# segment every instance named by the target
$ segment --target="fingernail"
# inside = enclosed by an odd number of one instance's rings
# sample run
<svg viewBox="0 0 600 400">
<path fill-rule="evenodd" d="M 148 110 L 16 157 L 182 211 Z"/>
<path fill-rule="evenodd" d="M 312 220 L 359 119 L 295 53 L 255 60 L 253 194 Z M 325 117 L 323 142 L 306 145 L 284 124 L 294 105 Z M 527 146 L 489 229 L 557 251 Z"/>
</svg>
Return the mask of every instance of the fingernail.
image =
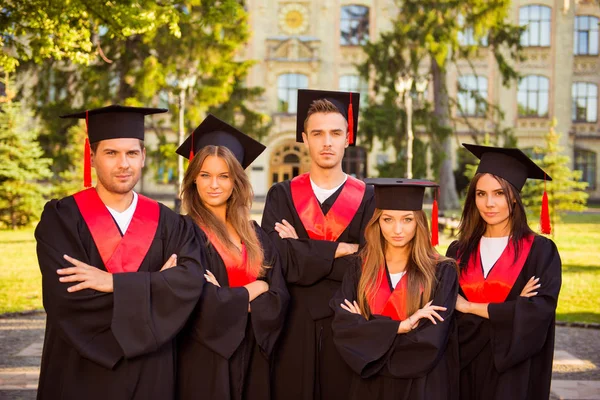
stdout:
<svg viewBox="0 0 600 400">
<path fill-rule="evenodd" d="M 62 269 L 57 269 L 56 272 L 58 273 L 62 272 Z"/>
</svg>

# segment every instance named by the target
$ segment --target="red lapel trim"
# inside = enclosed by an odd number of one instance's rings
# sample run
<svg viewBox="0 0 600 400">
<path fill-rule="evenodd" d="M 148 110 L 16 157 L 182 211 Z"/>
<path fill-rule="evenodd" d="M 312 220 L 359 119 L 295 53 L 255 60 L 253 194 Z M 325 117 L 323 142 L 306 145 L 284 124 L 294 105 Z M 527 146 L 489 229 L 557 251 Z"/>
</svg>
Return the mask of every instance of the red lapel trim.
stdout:
<svg viewBox="0 0 600 400">
<path fill-rule="evenodd" d="M 407 274 L 404 274 L 392 292 L 388 281 L 386 268 L 382 266 L 379 271 L 376 285 L 377 291 L 372 295 L 368 295 L 367 298 L 372 315 L 373 314 L 383 315 L 399 321 L 405 320 L 407 317 Z"/>
<path fill-rule="evenodd" d="M 293 203 L 302 223 L 308 234 L 309 238 L 319 240 L 336 241 L 347 227 L 356 214 L 359 208 L 366 189 L 365 183 L 349 175 L 340 194 L 325 217 L 311 187 L 309 173 L 305 173 L 294 178 L 290 183 Z"/>
<path fill-rule="evenodd" d="M 110 273 L 137 272 L 151 245 L 158 227 L 160 211 L 158 203 L 139 194 L 136 209 L 126 233 L 122 237 L 110 213 L 96 192 L 95 187 L 74 194 L 74 199 L 89 229 L 106 268 Z"/>
<path fill-rule="evenodd" d="M 513 263 L 515 253 L 515 249 L 512 241 L 510 241 L 502 254 L 487 276 L 487 278 L 484 278 L 480 255 L 480 249 L 478 245 L 477 253 L 473 254 L 466 268 L 460 275 L 459 282 L 464 294 L 469 301 L 479 303 L 501 303 L 505 301 L 522 269 L 529 254 L 533 243 L 534 235 L 522 239 L 521 244 L 521 251 L 517 261 Z"/>
<path fill-rule="evenodd" d="M 244 243 L 242 243 L 242 250 L 240 254 L 233 254 L 219 241 L 214 233 L 208 229 L 202 228 L 211 244 L 215 249 L 225 264 L 228 278 L 229 287 L 241 287 L 257 280 L 258 275 L 252 272 L 248 266 L 246 247 Z"/>
</svg>

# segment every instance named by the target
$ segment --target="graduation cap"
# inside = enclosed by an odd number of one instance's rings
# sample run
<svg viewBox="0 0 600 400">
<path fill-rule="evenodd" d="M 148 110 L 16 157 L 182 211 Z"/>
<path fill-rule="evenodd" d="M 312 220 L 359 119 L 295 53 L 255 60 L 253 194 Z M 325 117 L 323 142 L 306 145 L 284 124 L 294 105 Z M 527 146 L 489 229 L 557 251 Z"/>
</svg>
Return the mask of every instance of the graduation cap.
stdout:
<svg viewBox="0 0 600 400">
<path fill-rule="evenodd" d="M 376 208 L 390 210 L 408 210 L 415 211 L 422 210 L 425 190 L 426 188 L 431 187 L 436 188 L 433 203 L 431 228 L 432 234 L 431 242 L 434 246 L 439 243 L 438 230 L 438 215 L 437 192 L 438 184 L 434 182 L 425 180 L 397 178 L 369 178 L 364 180 L 366 184 L 374 185 L 375 203 Z"/>
<path fill-rule="evenodd" d="M 180 146 L 175 152 L 191 161 L 194 155 L 204 147 L 208 145 L 223 146 L 229 149 L 245 170 L 267 147 L 211 114 L 209 114 L 204 120 Z"/>
<path fill-rule="evenodd" d="M 549 181 L 553 179 L 544 172 L 537 164 L 518 148 L 506 148 L 486 146 L 462 143 L 463 146 L 480 160 L 476 173 L 489 173 L 500 177 L 506 180 L 516 188 L 520 192 L 528 178 Z M 540 219 L 541 231 L 546 234 L 551 234 L 551 229 L 549 215 L 547 192 L 544 190 L 542 201 L 542 207 Z"/>
<path fill-rule="evenodd" d="M 330 101 L 337 108 L 340 113 L 348 122 L 348 137 L 349 145 L 354 146 L 356 141 L 356 131 L 358 127 L 358 121 L 360 94 L 355 92 L 342 92 L 302 89 L 298 89 L 297 112 L 297 121 L 296 142 L 303 142 L 302 134 L 304 131 L 304 123 L 307 117 L 308 111 L 314 101 L 324 99 Z"/>
<path fill-rule="evenodd" d="M 60 118 L 86 119 L 86 130 L 87 134 L 84 152 L 84 186 L 87 188 L 91 187 L 91 168 L 90 157 L 91 153 L 89 144 L 98 142 L 102 140 L 125 138 L 131 138 L 144 140 L 144 116 L 147 115 L 167 112 L 167 109 L 157 108 L 152 108 L 130 107 L 118 105 L 111 105 L 109 106 L 60 116 Z"/>
</svg>

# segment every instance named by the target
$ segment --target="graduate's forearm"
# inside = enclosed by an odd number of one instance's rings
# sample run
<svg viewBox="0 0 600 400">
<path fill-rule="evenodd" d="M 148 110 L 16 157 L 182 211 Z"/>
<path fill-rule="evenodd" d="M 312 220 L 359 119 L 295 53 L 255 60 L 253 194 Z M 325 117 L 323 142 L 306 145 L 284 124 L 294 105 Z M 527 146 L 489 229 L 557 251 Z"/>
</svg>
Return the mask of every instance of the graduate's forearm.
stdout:
<svg viewBox="0 0 600 400">
<path fill-rule="evenodd" d="M 489 314 L 488 307 L 489 303 L 480 303 L 468 302 L 467 305 L 466 313 L 468 313 L 473 314 L 486 319 L 489 319 Z"/>
</svg>

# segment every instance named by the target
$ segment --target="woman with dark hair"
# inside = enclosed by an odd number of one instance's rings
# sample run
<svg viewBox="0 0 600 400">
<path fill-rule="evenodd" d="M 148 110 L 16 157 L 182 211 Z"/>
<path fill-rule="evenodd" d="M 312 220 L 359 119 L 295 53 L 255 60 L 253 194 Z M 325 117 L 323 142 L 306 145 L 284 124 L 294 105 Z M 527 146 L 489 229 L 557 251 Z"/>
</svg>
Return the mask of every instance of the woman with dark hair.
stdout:
<svg viewBox="0 0 600 400">
<path fill-rule="evenodd" d="M 261 227 L 249 218 L 253 191 L 244 169 L 264 150 L 264 146 L 210 114 L 176 152 L 191 159 L 184 177 L 181 192 L 183 209 L 197 224 L 196 233 L 201 243 L 205 243 L 207 258 L 205 262 L 207 284 L 193 314 L 178 339 L 178 399 L 268 399 L 270 395 L 270 361 L 274 347 L 282 328 L 289 297 L 282 274 L 279 256 Z"/>
<path fill-rule="evenodd" d="M 532 400 L 549 398 L 554 346 L 555 313 L 561 282 L 561 261 L 556 246 L 550 239 L 535 234 L 529 227 L 521 199 L 520 192 L 527 178 L 552 180 L 537 165 L 518 149 L 502 148 L 462 144 L 481 160 L 477 171 L 470 184 L 462 215 L 457 241 L 452 243 L 446 254 L 458 260 L 460 291 L 456 304 L 461 368 L 460 381 L 460 399 L 491 399 Z"/>
<path fill-rule="evenodd" d="M 351 383 L 351 399 L 458 399 L 458 349 L 453 314 L 458 288 L 456 265 L 454 261 L 439 255 L 431 244 L 427 218 L 422 209 L 425 187 L 438 185 L 432 182 L 386 178 L 365 180 L 375 186 L 375 211 L 365 230 L 365 245 L 356 259 L 354 267 L 346 273 L 341 287 L 329 304 L 335 313 L 333 324 L 334 341 L 341 355 L 356 374 Z"/>
</svg>

